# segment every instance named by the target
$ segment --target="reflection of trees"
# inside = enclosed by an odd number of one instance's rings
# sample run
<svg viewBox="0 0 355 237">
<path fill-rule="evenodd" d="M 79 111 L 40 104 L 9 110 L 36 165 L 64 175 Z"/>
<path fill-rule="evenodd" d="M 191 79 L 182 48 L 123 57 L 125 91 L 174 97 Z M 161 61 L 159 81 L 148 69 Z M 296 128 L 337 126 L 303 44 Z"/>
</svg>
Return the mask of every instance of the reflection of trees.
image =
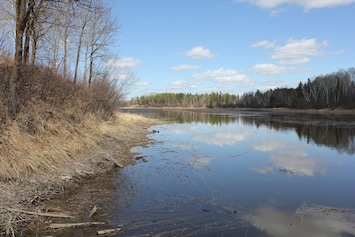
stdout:
<svg viewBox="0 0 355 237">
<path fill-rule="evenodd" d="M 316 144 L 334 148 L 340 152 L 345 152 L 349 154 L 355 154 L 355 127 L 341 118 L 336 118 L 331 119 L 327 118 L 307 115 L 308 116 L 297 115 L 293 117 L 285 116 L 278 116 L 264 115 L 266 116 L 252 117 L 241 117 L 242 124 L 251 125 L 258 127 L 263 126 L 278 131 L 293 130 L 297 133 L 299 138 L 307 141 L 307 143 L 312 141 Z"/>
<path fill-rule="evenodd" d="M 181 123 L 191 123 L 198 122 L 206 124 L 217 125 L 227 124 L 237 122 L 239 121 L 239 117 L 235 116 L 231 116 L 227 114 L 222 114 L 218 113 L 214 114 L 210 113 L 205 113 L 190 111 L 180 110 L 176 111 L 170 110 L 160 110 L 158 111 L 157 111 L 160 115 L 166 118 L 173 120 L 174 122 Z"/>
<path fill-rule="evenodd" d="M 308 143 L 311 139 L 317 144 L 335 148 L 341 152 L 345 152 L 349 154 L 355 154 L 355 142 L 354 138 L 355 134 L 355 130 L 353 127 L 352 129 L 346 128 L 341 128 L 329 125 L 324 126 L 308 125 L 304 125 L 300 126 L 299 130 L 295 129 L 297 133 L 300 138 L 305 138 Z"/>
<path fill-rule="evenodd" d="M 184 110 L 154 110 L 161 116 L 167 118 L 178 123 L 187 123 L 200 122 L 205 124 L 218 125 L 242 122 L 241 123 L 247 126 L 259 127 L 263 126 L 269 129 L 280 131 L 284 131 L 291 130 L 296 132 L 300 139 L 304 139 L 309 143 L 311 141 L 318 145 L 322 145 L 333 148 L 340 152 L 344 152 L 350 154 L 355 154 L 355 132 L 354 119 L 351 117 L 337 116 L 327 117 L 319 115 L 314 115 L 292 114 L 292 116 L 285 114 L 277 114 L 259 111 L 251 111 L 249 112 L 243 111 L 243 114 L 233 113 L 235 112 L 225 113 L 214 112 L 216 113 Z"/>
</svg>

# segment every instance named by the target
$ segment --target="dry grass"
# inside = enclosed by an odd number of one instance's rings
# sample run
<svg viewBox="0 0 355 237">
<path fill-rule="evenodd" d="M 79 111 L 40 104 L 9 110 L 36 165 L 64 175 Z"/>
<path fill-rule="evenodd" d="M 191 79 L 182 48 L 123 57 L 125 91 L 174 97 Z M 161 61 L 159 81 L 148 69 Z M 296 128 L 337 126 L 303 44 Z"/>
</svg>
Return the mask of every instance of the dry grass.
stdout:
<svg viewBox="0 0 355 237">
<path fill-rule="evenodd" d="M 0 172 L 1 176 L 0 189 L 0 200 L 0 235 L 6 232 L 4 228 L 11 218 L 12 227 L 18 230 L 25 227 L 16 225 L 17 221 L 27 225 L 26 216 L 10 213 L 5 207 L 14 206 L 21 208 L 25 206 L 34 208 L 39 205 L 41 201 L 62 190 L 78 185 L 82 179 L 105 172 L 114 166 L 112 159 L 125 166 L 133 162 L 130 148 L 145 140 L 145 135 L 150 132 L 146 128 L 162 122 L 137 115 L 119 113 L 114 119 L 103 121 L 92 115 L 87 117 L 82 123 L 74 124 L 62 121 L 58 124 L 47 123 L 48 128 L 40 135 L 32 135 L 24 132 L 15 121 L 6 133 L 7 141 L 6 147 L 2 144 L 0 156 Z"/>
<path fill-rule="evenodd" d="M 133 161 L 129 148 L 143 140 L 148 131 L 146 128 L 159 122 L 154 120 L 135 115 L 123 114 L 116 113 L 119 106 L 121 95 L 114 82 L 107 77 L 97 78 L 91 86 L 76 84 L 46 68 L 36 67 L 28 67 L 23 69 L 22 73 L 23 77 L 19 85 L 19 112 L 14 119 L 7 117 L 7 102 L 9 95 L 7 82 L 11 74 L 11 65 L 5 64 L 0 64 L 0 201 L 0 235 L 11 235 L 27 224 L 29 219 L 23 214 L 13 213 L 7 207 L 11 206 L 33 208 L 39 205 L 41 201 L 62 190 L 74 187 L 79 184 L 82 179 L 104 172 L 118 163 L 125 165 Z"/>
</svg>

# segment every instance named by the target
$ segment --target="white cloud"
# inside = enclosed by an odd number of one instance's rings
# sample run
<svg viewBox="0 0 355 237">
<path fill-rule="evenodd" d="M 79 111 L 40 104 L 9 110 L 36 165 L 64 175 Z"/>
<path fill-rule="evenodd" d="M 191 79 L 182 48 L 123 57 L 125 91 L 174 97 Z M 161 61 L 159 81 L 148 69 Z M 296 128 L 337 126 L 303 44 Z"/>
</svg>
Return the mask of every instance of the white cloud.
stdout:
<svg viewBox="0 0 355 237">
<path fill-rule="evenodd" d="M 333 7 L 349 5 L 350 4 L 355 3 L 355 0 L 236 0 L 233 2 L 247 2 L 255 5 L 261 8 L 265 8 L 270 9 L 275 8 L 281 5 L 287 4 L 294 5 L 298 5 L 302 7 L 306 10 L 308 10 L 314 8 L 320 8 Z"/>
<path fill-rule="evenodd" d="M 251 45 L 251 47 L 255 48 L 257 47 L 270 48 L 274 48 L 275 46 L 275 42 L 270 41 L 266 40 L 262 40 L 264 41 L 260 41 L 255 43 Z"/>
<path fill-rule="evenodd" d="M 185 80 L 179 80 L 175 81 L 168 85 L 168 89 L 172 90 L 179 89 L 184 89 L 189 88 L 193 89 L 198 87 L 198 85 L 196 83 L 192 83 Z"/>
<path fill-rule="evenodd" d="M 257 64 L 252 67 L 252 70 L 258 73 L 259 74 L 267 76 L 270 75 L 285 74 L 283 73 L 297 72 L 307 70 L 302 68 L 292 67 L 281 66 L 274 64 Z"/>
<path fill-rule="evenodd" d="M 133 84 L 136 86 L 148 86 L 151 84 L 148 82 L 137 82 Z"/>
<path fill-rule="evenodd" d="M 277 45 L 273 42 L 266 40 L 254 43 L 250 47 L 262 47 L 266 49 L 272 49 L 273 51 L 271 55 L 271 59 L 275 60 L 279 60 L 279 64 L 304 64 L 309 62 L 311 57 L 315 57 L 322 56 L 327 53 L 322 49 L 329 46 L 329 44 L 327 41 L 319 42 L 314 38 L 306 39 L 305 38 L 301 39 L 292 39 L 292 38 L 287 41 L 285 45 Z"/>
<path fill-rule="evenodd" d="M 130 57 L 126 57 L 118 60 L 109 60 L 106 64 L 107 66 L 117 68 L 132 68 L 137 67 L 143 64 L 144 63 L 140 60 Z"/>
<path fill-rule="evenodd" d="M 325 54 L 326 53 L 320 49 L 329 45 L 327 41 L 319 42 L 317 42 L 317 40 L 313 38 L 309 39 L 304 39 L 296 40 L 291 38 L 288 41 L 284 46 L 278 46 L 274 47 L 274 52 L 272 56 L 271 55 L 271 59 L 296 59 L 303 58 L 311 56 L 321 56 Z"/>
<path fill-rule="evenodd" d="M 211 58 L 213 58 L 217 56 L 217 55 L 212 54 L 209 49 L 205 48 L 202 46 L 199 46 L 195 47 L 190 50 L 185 52 L 184 55 L 193 59 Z"/>
<path fill-rule="evenodd" d="M 310 62 L 312 57 L 318 57 L 333 53 L 324 50 L 324 48 L 328 47 L 329 43 L 326 41 L 318 42 L 315 38 L 305 39 L 307 38 L 299 39 L 294 39 L 290 38 L 284 45 L 278 45 L 273 42 L 266 40 L 254 43 L 250 47 L 261 47 L 265 49 L 269 49 L 271 52 L 270 60 L 276 60 L 276 63 L 265 63 L 254 65 L 251 69 L 262 75 L 273 75 L 285 73 L 305 71 L 310 69 L 308 69 L 294 66 L 297 65 L 302 65 L 306 64 Z M 293 66 L 283 66 L 285 65 L 295 65 Z M 344 51 L 339 51 L 340 54 Z"/>
<path fill-rule="evenodd" d="M 200 68 L 199 66 L 193 65 L 182 64 L 182 65 L 175 66 L 170 69 L 173 71 L 179 72 L 181 71 L 192 70 L 196 70 Z"/>
<path fill-rule="evenodd" d="M 247 82 L 249 81 L 249 77 L 247 75 L 243 74 L 238 71 L 231 69 L 225 69 L 221 68 L 219 69 L 213 70 L 209 70 L 205 72 L 201 73 L 197 73 L 192 75 L 192 78 L 196 80 L 202 80 L 210 78 L 211 79 L 215 82 L 220 83 L 230 83 Z"/>
<path fill-rule="evenodd" d="M 282 59 L 284 60 L 280 60 L 279 59 L 278 64 L 282 64 L 295 65 L 305 64 L 309 62 L 310 62 L 310 58 L 306 57 L 299 57 L 301 58 L 289 59 L 291 60 L 285 59 L 287 60 Z"/>
</svg>

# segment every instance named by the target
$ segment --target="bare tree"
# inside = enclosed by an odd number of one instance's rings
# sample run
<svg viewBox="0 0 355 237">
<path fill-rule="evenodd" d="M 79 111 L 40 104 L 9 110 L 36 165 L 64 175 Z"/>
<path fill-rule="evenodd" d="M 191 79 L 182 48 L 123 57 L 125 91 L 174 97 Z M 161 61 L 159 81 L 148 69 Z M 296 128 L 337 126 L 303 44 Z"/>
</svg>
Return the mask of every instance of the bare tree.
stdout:
<svg viewBox="0 0 355 237">
<path fill-rule="evenodd" d="M 82 47 L 84 34 L 86 29 L 87 21 L 88 21 L 89 9 L 83 8 L 82 7 L 83 11 L 80 13 L 82 13 L 80 17 L 77 17 L 81 20 L 78 22 L 79 32 L 80 32 L 79 34 L 77 50 L 76 57 L 74 73 L 74 77 L 73 79 L 75 84 L 77 81 L 78 73 L 80 57 L 81 53 L 81 49 Z M 92 1 L 93 0 L 90 0 L 90 6 L 92 2 Z"/>
<path fill-rule="evenodd" d="M 14 27 L 15 17 L 15 11 L 13 5 L 14 0 L 0 0 L 0 4 L 2 8 L 0 12 L 0 53 L 13 53 L 13 51 L 9 49 L 11 48 L 12 50 L 14 39 L 14 31 L 15 25 Z M 5 46 L 7 46 L 7 48 L 5 51 Z"/>
<path fill-rule="evenodd" d="M 12 74 L 9 81 L 9 94 L 8 115 L 13 118 L 17 115 L 19 103 L 18 96 L 18 85 L 20 78 L 20 74 L 22 65 L 23 53 L 23 39 L 25 28 L 29 21 L 31 12 L 33 11 L 34 4 L 35 4 L 34 0 L 16 0 L 15 4 L 16 12 L 15 40 L 15 46 L 14 65 Z"/>
<path fill-rule="evenodd" d="M 10 22 L 13 18 L 14 26 L 14 44 L 15 48 L 13 66 L 13 71 L 9 83 L 8 115 L 14 118 L 19 110 L 18 87 L 22 65 L 35 64 L 38 53 L 42 53 L 41 58 L 46 60 L 52 64 L 55 70 L 61 67 L 64 76 L 67 76 L 69 69 L 69 60 L 70 56 L 69 52 L 75 51 L 74 81 L 77 82 L 82 45 L 86 46 L 87 57 L 85 57 L 85 65 L 89 65 L 88 73 L 89 77 L 88 81 L 90 85 L 93 78 L 95 61 L 104 60 L 108 53 L 107 49 L 117 28 L 111 17 L 111 8 L 107 6 L 104 0 L 0 0 L 0 3 L 7 3 L 6 7 L 10 6 L 15 8 L 14 12 L 8 7 L 6 11 L 13 14 L 6 14 L 12 16 L 7 22 Z M 5 34 L 4 31 L 0 31 L 0 44 L 3 45 L 10 33 Z M 3 18 L 1 18 L 0 23 L 3 24 Z M 0 16 L 5 15 L 0 12 Z"/>
<path fill-rule="evenodd" d="M 117 30 L 118 28 L 111 19 L 111 8 L 107 8 L 102 0 L 98 0 L 92 3 L 91 8 L 92 10 L 89 15 L 90 23 L 88 27 L 90 41 L 86 43 L 88 43 L 88 50 L 89 58 L 85 60 L 89 60 L 89 73 L 88 84 L 90 85 L 92 81 L 93 77 L 94 69 L 94 61 L 97 59 L 103 59 L 108 55 L 106 51 L 108 46 L 111 42 L 113 35 Z"/>
</svg>

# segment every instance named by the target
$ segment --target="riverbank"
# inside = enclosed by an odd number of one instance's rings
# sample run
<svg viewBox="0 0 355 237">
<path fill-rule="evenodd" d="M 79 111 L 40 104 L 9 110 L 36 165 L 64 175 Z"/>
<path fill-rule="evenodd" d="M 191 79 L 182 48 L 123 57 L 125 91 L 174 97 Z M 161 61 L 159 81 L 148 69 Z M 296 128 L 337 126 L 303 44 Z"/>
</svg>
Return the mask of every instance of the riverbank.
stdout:
<svg viewBox="0 0 355 237">
<path fill-rule="evenodd" d="M 227 113 L 245 111 L 268 112 L 278 113 L 299 114 L 308 114 L 331 115 L 355 115 L 355 109 L 344 109 L 338 108 L 334 109 L 330 108 L 326 109 L 301 109 L 279 108 L 222 108 L 192 107 L 160 107 L 138 106 L 128 106 L 121 109 L 136 111 L 141 110 L 179 110 L 194 111 L 214 113 L 214 112 L 223 113 Z"/>
<path fill-rule="evenodd" d="M 0 188 L 0 235 L 11 236 L 24 231 L 28 225 L 34 227 L 42 215 L 34 215 L 39 212 L 43 214 L 49 212 L 41 207 L 41 202 L 65 191 L 70 191 L 81 185 L 82 181 L 105 172 L 114 167 L 123 167 L 134 162 L 130 148 L 148 141 L 146 135 L 150 132 L 148 128 L 153 125 L 162 124 L 160 120 L 132 114 L 117 113 L 115 117 L 106 122 L 93 116 L 89 116 L 79 123 L 64 121 L 59 124 L 52 124 L 46 121 L 46 130 L 40 135 L 35 136 L 24 132 L 14 123 L 4 132 L 1 143 L 0 170 L 1 177 Z"/>
</svg>

